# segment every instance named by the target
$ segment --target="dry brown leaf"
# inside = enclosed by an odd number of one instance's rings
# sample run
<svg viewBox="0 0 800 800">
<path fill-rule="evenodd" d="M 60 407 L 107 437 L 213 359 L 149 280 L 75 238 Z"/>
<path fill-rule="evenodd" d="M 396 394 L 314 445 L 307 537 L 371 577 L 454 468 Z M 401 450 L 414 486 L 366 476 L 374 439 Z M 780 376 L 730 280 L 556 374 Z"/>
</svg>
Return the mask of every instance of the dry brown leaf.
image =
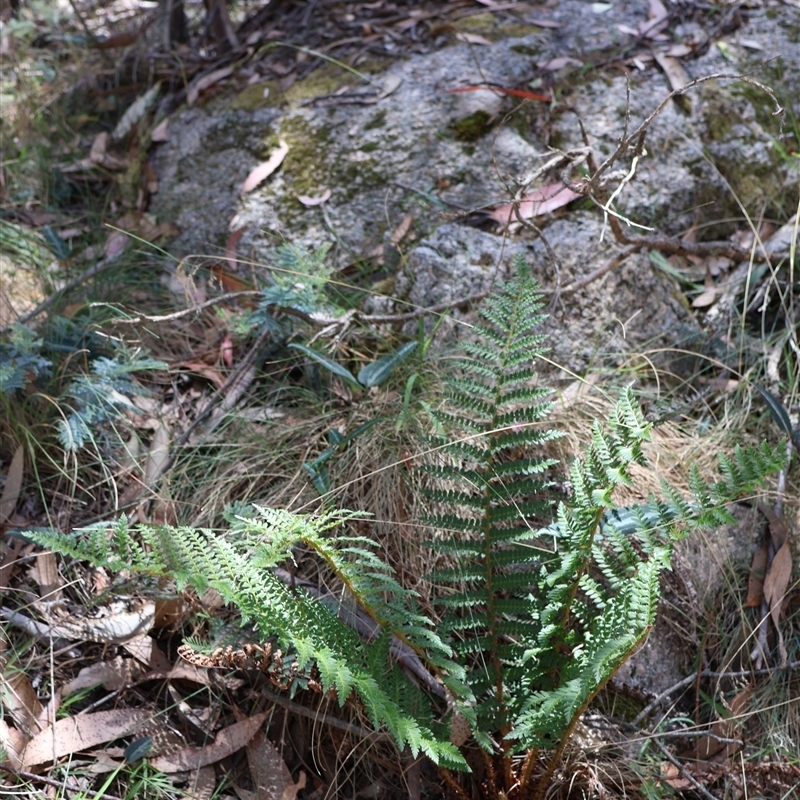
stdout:
<svg viewBox="0 0 800 800">
<path fill-rule="evenodd" d="M 234 362 L 234 343 L 229 333 L 226 333 L 223 338 L 220 344 L 220 357 L 223 363 L 228 367 L 232 367 Z"/>
<path fill-rule="evenodd" d="M 153 436 L 148 453 L 145 465 L 145 480 L 148 485 L 154 484 L 161 476 L 170 459 L 170 454 L 171 436 L 169 428 L 159 420 L 156 424 Z"/>
<path fill-rule="evenodd" d="M 682 63 L 677 59 L 655 51 L 653 54 L 655 60 L 666 76 L 672 90 L 676 91 L 682 88 L 690 82 L 690 78 Z M 685 110 L 689 110 L 690 106 L 690 98 L 686 95 L 680 95 L 679 98 L 682 106 Z"/>
<path fill-rule="evenodd" d="M 82 689 L 102 684 L 103 688 L 109 691 L 114 691 L 124 686 L 132 683 L 140 676 L 145 673 L 146 669 L 141 663 L 134 659 L 117 656 L 113 660 L 95 663 L 81 669 L 76 677 L 61 688 L 61 692 L 64 697 Z"/>
<path fill-rule="evenodd" d="M 647 38 L 653 39 L 662 38 L 658 36 L 667 26 L 669 22 L 669 13 L 661 1 L 662 0 L 649 0 L 649 5 L 648 22 L 640 23 L 639 28 L 641 33 L 645 34 Z"/>
<path fill-rule="evenodd" d="M 691 54 L 693 52 L 690 46 L 683 44 L 672 44 L 665 52 L 666 56 L 674 58 L 681 58 Z"/>
<path fill-rule="evenodd" d="M 158 192 L 159 186 L 157 174 L 150 160 L 146 159 L 143 165 L 143 169 L 146 187 L 149 194 L 154 194 Z"/>
<path fill-rule="evenodd" d="M 758 507 L 761 513 L 768 519 L 771 542 L 775 552 L 779 550 L 789 538 L 789 531 L 785 521 L 782 516 L 778 516 L 772 508 L 759 502 Z"/>
<path fill-rule="evenodd" d="M 261 731 L 248 744 L 246 749 L 249 768 L 253 784 L 256 788 L 256 800 L 296 800 L 297 794 L 306 784 L 306 776 L 304 772 L 300 772 L 297 783 L 293 781 L 291 774 L 284 760 L 277 749 Z"/>
<path fill-rule="evenodd" d="M 93 162 L 101 165 L 105 156 L 108 144 L 109 136 L 108 132 L 101 132 L 96 135 L 90 148 L 89 159 Z"/>
<path fill-rule="evenodd" d="M 141 28 L 137 30 L 128 31 L 103 39 L 95 39 L 90 46 L 98 50 L 109 50 L 124 47 L 128 47 L 136 42 L 141 32 Z"/>
<path fill-rule="evenodd" d="M 21 769 L 22 764 L 21 755 L 29 739 L 23 733 L 15 728 L 8 725 L 5 720 L 0 719 L 0 746 L 7 756 L 5 763 L 9 764 L 14 769 Z"/>
<path fill-rule="evenodd" d="M 385 79 L 381 90 L 377 98 L 381 100 L 389 96 L 395 92 L 403 82 L 403 79 L 400 75 L 392 74 Z"/>
<path fill-rule="evenodd" d="M 199 360 L 187 360 L 174 365 L 177 367 L 184 368 L 200 375 L 207 379 L 218 389 L 224 385 L 225 379 L 220 372 L 216 369 Z"/>
<path fill-rule="evenodd" d="M 187 771 L 212 764 L 230 755 L 245 746 L 261 727 L 268 716 L 268 712 L 263 712 L 240 722 L 235 723 L 219 732 L 216 737 L 214 742 L 203 747 L 192 746 L 183 748 L 173 753 L 150 760 L 151 767 L 163 772 L 170 773 Z"/>
<path fill-rule="evenodd" d="M 583 66 L 583 62 L 572 57 L 566 56 L 562 56 L 543 61 L 537 62 L 536 65 L 541 69 L 552 72 L 556 72 L 569 65 L 579 67 Z"/>
<path fill-rule="evenodd" d="M 146 679 L 186 679 L 206 686 L 211 682 L 207 671 L 199 669 L 180 660 L 173 666 L 159 648 L 150 636 L 145 635 L 125 642 L 123 646 L 136 660 L 152 670 L 146 674 Z"/>
<path fill-rule="evenodd" d="M 210 766 L 205 766 L 191 773 L 187 786 L 184 790 L 185 796 L 191 800 L 209 800 L 214 794 L 216 787 L 216 773 L 214 768 Z"/>
<path fill-rule="evenodd" d="M 237 270 L 237 250 L 239 242 L 243 234 L 245 233 L 249 226 L 247 224 L 237 228 L 231 232 L 226 242 L 225 249 L 225 257 L 228 262 L 229 269 Z"/>
<path fill-rule="evenodd" d="M 122 170 L 127 168 L 128 164 L 126 159 L 108 152 L 108 146 L 110 139 L 108 132 L 101 132 L 96 136 L 90 149 L 89 158 L 88 163 L 81 162 L 85 168 L 89 168 L 93 165 L 98 165 L 110 170 Z"/>
<path fill-rule="evenodd" d="M 106 259 L 113 259 L 120 255 L 126 248 L 130 240 L 128 235 L 121 231 L 114 230 L 109 234 L 104 247 L 104 254 Z"/>
<path fill-rule="evenodd" d="M 0 592 L 10 585 L 11 578 L 17 566 L 18 559 L 19 560 L 26 545 L 21 539 L 13 538 L 4 553 L 4 557 L 2 565 L 0 565 Z M 0 635 L 0 650 L 4 649 L 5 639 Z M 16 519 L 18 515 L 13 515 L 12 520 Z"/>
<path fill-rule="evenodd" d="M 21 672 L 7 672 L 0 675 L 0 686 L 2 687 L 3 707 L 11 716 L 17 727 L 28 736 L 34 736 L 42 730 L 38 721 L 41 717 L 43 708 L 34 689 L 26 675 Z"/>
<path fill-rule="evenodd" d="M 169 139 L 168 129 L 169 123 L 169 117 L 164 118 L 154 129 L 151 136 L 151 141 L 155 143 L 160 143 L 167 142 Z"/>
<path fill-rule="evenodd" d="M 581 195 L 564 186 L 560 183 L 548 185 L 525 196 L 518 204 L 510 203 L 502 205 L 490 214 L 490 218 L 499 223 L 504 225 L 516 219 L 515 206 L 519 205 L 519 214 L 522 219 L 528 219 L 548 213 L 564 206 Z"/>
<path fill-rule="evenodd" d="M 219 81 L 229 76 L 234 72 L 233 67 L 228 66 L 199 77 L 194 80 L 188 89 L 186 95 L 186 102 L 189 107 L 193 106 L 197 100 L 201 92 L 210 87 Z"/>
<path fill-rule="evenodd" d="M 718 763 L 723 763 L 739 749 L 737 745 L 719 741 L 719 739 L 734 739 L 742 724 L 740 717 L 745 713 L 749 704 L 753 688 L 749 685 L 739 692 L 727 706 L 731 716 L 717 721 L 711 727 L 712 736 L 703 736 L 698 739 L 695 750 L 695 759 L 702 761 L 714 761 Z"/>
<path fill-rule="evenodd" d="M 544 19 L 538 18 L 531 18 L 527 21 L 531 24 L 541 28 L 556 29 L 562 26 L 562 23 L 551 20 Z"/>
<path fill-rule="evenodd" d="M 152 712 L 145 709 L 119 709 L 79 715 L 58 720 L 54 725 L 39 733 L 27 744 L 22 757 L 22 764 L 24 768 L 46 763 L 83 750 L 87 750 L 115 739 L 132 733 L 152 720 Z"/>
<path fill-rule="evenodd" d="M 154 629 L 159 630 L 168 628 L 172 631 L 176 630 L 186 622 L 191 613 L 187 608 L 182 595 L 178 595 L 171 597 L 164 597 L 156 599 L 156 614 L 154 622 Z"/>
<path fill-rule="evenodd" d="M 717 298 L 717 288 L 711 288 L 705 290 L 692 301 L 692 307 L 697 308 L 705 308 L 713 305 Z"/>
<path fill-rule="evenodd" d="M 305 207 L 312 207 L 320 205 L 327 201 L 331 196 L 331 191 L 329 188 L 325 188 L 321 194 L 317 196 L 298 195 L 297 198 Z"/>
<path fill-rule="evenodd" d="M 770 564 L 764 582 L 764 595 L 769 605 L 772 620 L 778 635 L 781 660 L 781 666 L 786 667 L 788 656 L 779 622 L 782 604 L 785 597 L 791 580 L 792 566 L 792 560 L 790 543 L 788 540 L 783 543 Z"/>
<path fill-rule="evenodd" d="M 35 580 L 39 588 L 39 595 L 52 603 L 62 599 L 60 589 L 62 582 L 58 570 L 57 559 L 53 552 L 37 553 L 35 564 L 29 571 L 29 575 Z"/>
<path fill-rule="evenodd" d="M 256 188 L 280 166 L 288 152 L 288 145 L 284 142 L 280 140 L 279 146 L 272 154 L 268 160 L 262 163 L 253 169 L 247 177 L 241 189 L 241 194 L 246 194 L 252 191 Z"/>
<path fill-rule="evenodd" d="M 752 560 L 748 580 L 747 597 L 742 607 L 749 608 L 760 607 L 763 597 L 764 583 L 767 567 L 769 547 L 765 540 L 754 554 Z"/>
<path fill-rule="evenodd" d="M 0 525 L 6 524 L 14 512 L 20 496 L 24 474 L 24 449 L 21 444 L 16 450 L 9 466 L 3 491 L 0 497 Z"/>
<path fill-rule="evenodd" d="M 129 640 L 123 644 L 123 648 L 141 663 L 153 670 L 159 670 L 168 671 L 172 665 L 150 636 L 143 635 Z"/>
<path fill-rule="evenodd" d="M 478 34 L 467 32 L 459 32 L 454 36 L 458 41 L 478 45 L 491 46 L 493 42 Z"/>
<path fill-rule="evenodd" d="M 391 244 L 396 246 L 403 240 L 410 230 L 413 223 L 413 216 L 411 213 L 407 213 L 397 227 L 392 233 L 390 239 Z"/>
</svg>

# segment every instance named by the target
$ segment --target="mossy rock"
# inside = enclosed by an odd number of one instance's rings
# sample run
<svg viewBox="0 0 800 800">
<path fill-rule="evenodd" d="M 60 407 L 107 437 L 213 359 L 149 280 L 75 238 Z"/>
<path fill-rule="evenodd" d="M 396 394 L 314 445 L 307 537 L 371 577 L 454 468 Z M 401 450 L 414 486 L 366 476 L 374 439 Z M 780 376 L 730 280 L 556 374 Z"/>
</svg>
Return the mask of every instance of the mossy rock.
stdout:
<svg viewBox="0 0 800 800">
<path fill-rule="evenodd" d="M 228 103 L 228 109 L 250 111 L 264 108 L 288 107 L 293 110 L 306 101 L 332 94 L 348 84 L 363 85 L 363 79 L 339 65 L 327 62 L 312 71 L 309 75 L 295 82 L 285 90 L 281 90 L 279 81 L 275 80 L 260 82 L 244 89 Z M 384 58 L 371 58 L 358 65 L 358 72 L 369 76 L 384 71 L 391 60 Z M 269 90 L 265 98 L 265 89 Z"/>
<path fill-rule="evenodd" d="M 281 202 L 284 211 L 293 216 L 304 211 L 294 198 L 299 194 L 313 195 L 325 187 L 329 187 L 341 203 L 349 200 L 358 193 L 385 184 L 386 176 L 381 172 L 378 161 L 367 154 L 380 148 L 377 143 L 365 143 L 357 153 L 363 156 L 357 159 L 351 157 L 356 153 L 345 154 L 338 152 L 333 145 L 333 134 L 327 127 L 314 128 L 300 113 L 284 118 L 281 127 L 280 136 L 290 148 L 282 165 L 282 173 L 287 187 Z"/>
<path fill-rule="evenodd" d="M 774 102 L 766 93 L 748 84 L 721 87 L 711 83 L 703 92 L 702 118 L 705 128 L 703 139 L 715 168 L 731 189 L 720 191 L 719 181 L 707 180 L 707 167 L 700 159 L 687 166 L 700 178 L 697 205 L 701 208 L 707 204 L 704 214 L 712 222 L 716 219 L 738 219 L 742 214 L 740 203 L 751 215 L 766 212 L 768 216 L 783 217 L 786 208 L 797 203 L 797 189 L 787 190 L 787 170 L 777 149 L 764 138 L 777 135 L 778 124 L 774 116 Z M 733 230 L 717 226 L 714 236 L 728 236 Z"/>
</svg>

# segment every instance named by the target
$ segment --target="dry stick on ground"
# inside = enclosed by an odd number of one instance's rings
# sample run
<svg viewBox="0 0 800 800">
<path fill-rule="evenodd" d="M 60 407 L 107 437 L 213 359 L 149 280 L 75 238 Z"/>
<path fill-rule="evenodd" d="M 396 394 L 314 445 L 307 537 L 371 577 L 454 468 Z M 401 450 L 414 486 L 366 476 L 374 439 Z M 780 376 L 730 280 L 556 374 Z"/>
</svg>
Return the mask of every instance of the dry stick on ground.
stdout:
<svg viewBox="0 0 800 800">
<path fill-rule="evenodd" d="M 268 700 L 293 712 L 316 722 L 320 722 L 339 729 L 359 738 L 375 742 L 394 742 L 390 734 L 372 731 L 340 719 L 306 707 L 263 688 L 259 688 L 259 694 Z"/>
<path fill-rule="evenodd" d="M 644 719 L 671 695 L 675 692 L 688 687 L 694 683 L 698 677 L 703 678 L 729 679 L 742 678 L 749 678 L 759 675 L 773 674 L 777 669 L 764 668 L 758 669 L 720 672 L 712 670 L 704 670 L 688 676 L 661 693 L 653 700 L 631 721 L 630 725 L 635 728 L 640 726 Z M 800 659 L 789 663 L 785 669 L 790 671 L 800 668 Z"/>
<path fill-rule="evenodd" d="M 291 307 L 275 306 L 275 310 L 302 320 L 316 327 L 326 327 L 341 324 L 345 319 L 374 324 L 386 324 L 412 321 L 429 314 L 439 314 L 484 300 L 487 293 L 483 292 L 462 298 L 409 312 L 394 314 L 362 314 L 356 310 L 342 317 L 327 316 L 320 314 L 310 314 Z M 249 290 L 224 294 L 191 308 L 164 315 L 141 315 L 127 319 L 117 320 L 116 325 L 130 325 L 145 322 L 160 322 L 176 320 L 199 312 L 222 302 L 248 296 L 261 296 L 263 292 L 256 290 Z"/>
<path fill-rule="evenodd" d="M 37 782 L 63 790 L 65 788 L 63 780 L 56 780 L 40 775 L 21 770 L 18 770 L 0 763 L 0 770 L 8 774 L 33 782 Z M 123 800 L 120 796 L 103 793 L 94 793 L 93 797 L 99 800 Z"/>
<path fill-rule="evenodd" d="M 30 311 L 25 314 L 16 320 L 16 324 L 24 325 L 54 304 L 60 298 L 86 281 L 94 277 L 115 263 L 122 253 L 102 260 L 87 269 L 74 279 L 61 288 L 56 291 Z M 8 325 L 0 329 L 0 332 L 4 332 L 12 326 Z"/>
<path fill-rule="evenodd" d="M 698 781 L 691 774 L 685 767 L 669 750 L 666 746 L 656 739 L 651 740 L 661 752 L 679 771 L 682 777 L 690 782 L 694 788 L 701 796 L 707 800 L 720 800 L 716 796 L 710 792 Z"/>
</svg>

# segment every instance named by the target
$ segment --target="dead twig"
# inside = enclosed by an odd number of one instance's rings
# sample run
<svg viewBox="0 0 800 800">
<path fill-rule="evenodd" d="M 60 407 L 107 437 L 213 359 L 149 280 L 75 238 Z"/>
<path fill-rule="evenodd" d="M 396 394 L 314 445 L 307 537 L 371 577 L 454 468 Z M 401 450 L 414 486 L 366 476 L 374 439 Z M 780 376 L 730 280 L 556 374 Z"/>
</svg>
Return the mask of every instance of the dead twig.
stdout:
<svg viewBox="0 0 800 800">
<path fill-rule="evenodd" d="M 118 254 L 102 260 L 93 265 L 63 287 L 52 294 L 33 309 L 16 320 L 16 324 L 23 325 L 49 308 L 64 295 L 76 288 L 86 281 L 94 277 L 115 263 L 121 254 Z M 4 332 L 9 329 L 12 325 L 5 325 L 0 332 Z"/>
<path fill-rule="evenodd" d="M 572 283 L 560 291 L 563 293 L 573 293 L 582 289 L 591 283 L 620 266 L 632 255 L 640 250 L 640 246 L 633 246 L 614 257 L 605 264 L 580 280 Z"/>
<path fill-rule="evenodd" d="M 679 770 L 683 778 L 689 781 L 698 793 L 707 800 L 719 800 L 717 796 L 708 791 L 700 782 L 696 780 L 680 761 L 670 752 L 668 748 L 656 739 L 652 739 L 653 742 L 667 759 Z"/>
<path fill-rule="evenodd" d="M 345 721 L 341 719 L 306 707 L 272 692 L 267 689 L 259 689 L 260 694 L 268 700 L 298 715 L 309 719 L 315 722 L 321 722 L 331 727 L 337 728 L 359 738 L 375 742 L 381 741 L 394 742 L 393 738 L 388 734 L 372 731 Z"/>
<path fill-rule="evenodd" d="M 472 295 L 456 300 L 409 312 L 397 314 L 365 314 L 355 311 L 347 319 L 372 324 L 387 324 L 411 321 L 430 314 L 440 314 L 450 310 L 470 305 L 485 298 L 486 292 Z M 224 294 L 193 307 L 164 315 L 141 315 L 126 319 L 117 320 L 116 324 L 125 325 L 139 324 L 145 322 L 161 322 L 172 321 L 198 313 L 205 309 L 226 301 L 249 296 L 261 296 L 262 292 L 255 290 L 249 290 Z M 291 307 L 275 306 L 274 310 L 302 320 L 316 327 L 325 327 L 336 326 L 342 322 L 341 318 L 316 313 L 312 314 Z"/>
<path fill-rule="evenodd" d="M 776 108 L 774 115 L 782 116 L 784 111 L 771 89 L 758 81 L 742 74 L 721 72 L 694 79 L 683 86 L 668 93 L 651 114 L 630 134 L 621 138 L 617 148 L 598 168 L 587 183 L 587 194 L 599 187 L 599 182 L 603 175 L 629 148 L 632 142 L 638 139 L 637 154 L 641 155 L 644 144 L 644 135 L 652 123 L 672 98 L 683 94 L 690 89 L 713 80 L 740 80 L 753 86 L 766 93 L 774 103 Z"/>
<path fill-rule="evenodd" d="M 635 728 L 639 727 L 644 719 L 670 696 L 677 691 L 691 686 L 698 678 L 734 679 L 741 678 L 749 678 L 759 675 L 773 674 L 778 668 L 763 668 L 759 669 L 732 671 L 724 671 L 704 670 L 688 676 L 659 694 L 631 721 L 630 725 Z M 800 668 L 800 659 L 787 664 L 786 669 L 791 671 Z"/>
<path fill-rule="evenodd" d="M 42 783 L 48 786 L 54 787 L 63 791 L 65 787 L 63 780 L 56 780 L 40 775 L 21 770 L 2 764 L 0 764 L 0 770 L 8 774 L 30 781 Z M 92 796 L 101 800 L 122 800 L 120 796 L 104 793 L 96 793 Z"/>
</svg>

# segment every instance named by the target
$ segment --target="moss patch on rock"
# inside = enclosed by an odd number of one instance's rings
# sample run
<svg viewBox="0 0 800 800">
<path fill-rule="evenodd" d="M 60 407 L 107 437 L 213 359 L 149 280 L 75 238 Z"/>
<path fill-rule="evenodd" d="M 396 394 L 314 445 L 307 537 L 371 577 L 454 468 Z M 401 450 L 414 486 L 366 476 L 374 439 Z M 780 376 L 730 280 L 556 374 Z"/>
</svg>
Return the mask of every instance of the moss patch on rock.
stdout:
<svg viewBox="0 0 800 800">
<path fill-rule="evenodd" d="M 481 138 L 490 131 L 496 119 L 482 108 L 467 116 L 453 123 L 451 127 L 454 138 L 463 142 L 474 142 Z"/>
<path fill-rule="evenodd" d="M 280 87 L 280 82 L 276 80 L 264 81 L 247 87 L 229 101 L 227 107 L 232 110 L 252 111 L 263 108 L 274 108 L 287 107 L 293 110 L 305 101 L 332 94 L 348 84 L 363 85 L 363 80 L 343 67 L 332 63 L 327 62 L 312 71 L 309 75 L 297 81 L 283 91 Z M 371 58 L 358 65 L 358 71 L 368 75 L 378 73 L 384 70 L 389 62 L 387 58 Z"/>
<path fill-rule="evenodd" d="M 315 195 L 325 187 L 330 188 L 338 202 L 345 202 L 360 192 L 383 184 L 387 178 L 380 169 L 379 162 L 367 153 L 379 149 L 378 144 L 367 144 L 359 150 L 348 152 L 340 152 L 333 146 L 334 136 L 330 129 L 322 127 L 315 128 L 303 116 L 296 114 L 285 118 L 281 125 L 280 136 L 290 148 L 282 165 L 282 173 L 287 188 L 281 201 L 282 211 L 291 216 L 304 211 L 294 199 L 299 194 Z"/>
<path fill-rule="evenodd" d="M 276 96 L 280 94 L 277 81 L 266 81 L 257 83 L 247 87 L 240 92 L 229 102 L 228 107 L 231 110 L 254 111 L 262 108 L 273 107 L 277 105 Z"/>
<path fill-rule="evenodd" d="M 777 133 L 777 122 L 773 116 L 774 103 L 766 93 L 746 84 L 724 87 L 710 84 L 704 88 L 702 105 L 700 111 L 705 130 L 702 137 L 708 157 L 730 188 L 720 190 L 719 180 L 708 179 L 708 167 L 701 158 L 686 166 L 699 178 L 697 204 L 708 221 L 741 218 L 740 202 L 750 215 L 784 216 L 786 207 L 797 203 L 797 185 L 790 189 L 786 164 L 782 162 L 779 151 L 767 137 Z M 731 225 L 720 224 L 704 231 L 707 236 L 722 237 L 732 233 Z"/>
</svg>

